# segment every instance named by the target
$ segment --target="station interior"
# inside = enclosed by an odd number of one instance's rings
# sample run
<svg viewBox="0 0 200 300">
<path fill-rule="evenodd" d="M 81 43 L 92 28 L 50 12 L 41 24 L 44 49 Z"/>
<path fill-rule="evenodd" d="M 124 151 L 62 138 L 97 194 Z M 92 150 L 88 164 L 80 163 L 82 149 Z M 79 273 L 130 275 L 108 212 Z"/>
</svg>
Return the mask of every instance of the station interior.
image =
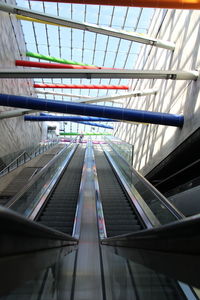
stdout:
<svg viewBox="0 0 200 300">
<path fill-rule="evenodd" d="M 0 300 L 141 300 L 169 300 L 200 299 L 200 176 L 199 172 L 200 160 L 200 46 L 200 0 L 134 0 L 76 0 L 72 3 L 67 0 L 34 1 L 26 0 L 0 0 L 0 232 L 0 269 Z"/>
</svg>

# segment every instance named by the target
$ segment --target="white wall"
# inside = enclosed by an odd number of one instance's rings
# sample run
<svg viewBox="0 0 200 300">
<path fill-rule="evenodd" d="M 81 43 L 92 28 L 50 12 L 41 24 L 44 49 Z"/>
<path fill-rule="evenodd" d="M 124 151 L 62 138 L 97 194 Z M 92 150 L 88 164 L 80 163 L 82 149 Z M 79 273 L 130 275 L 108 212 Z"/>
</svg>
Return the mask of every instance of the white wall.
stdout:
<svg viewBox="0 0 200 300">
<path fill-rule="evenodd" d="M 130 99 L 129 104 L 125 107 L 136 109 L 177 114 L 183 114 L 185 119 L 184 125 L 182 129 L 168 126 L 154 125 L 129 125 L 121 123 L 115 134 L 135 146 L 135 151 L 133 165 L 145 175 L 168 155 L 182 142 L 200 126 L 200 97 L 199 93 L 200 81 L 193 81 L 157 80 L 133 80 L 131 83 L 132 89 L 144 89 L 154 87 L 159 87 L 159 92 L 155 95 Z M 175 51 L 171 51 L 150 46 L 143 46 L 134 69 L 154 70 L 197 70 L 200 66 L 200 52 L 199 48 L 200 34 L 200 11 L 176 10 L 163 10 L 157 9 L 153 18 L 148 35 L 161 39 L 175 42 L 176 46 Z"/>
<path fill-rule="evenodd" d="M 16 152 L 27 147 L 37 145 L 42 138 L 43 131 L 43 127 L 36 123 L 26 122 L 23 121 L 23 117 L 15 117 L 15 118 L 0 120 L 0 157 L 7 155 L 12 152 Z M 0 68 L 15 68 L 15 60 L 25 58 L 24 54 L 26 50 L 24 39 L 20 23 L 13 14 L 11 17 L 8 13 L 0 12 Z M 12 94 L 17 95 L 34 95 L 34 93 L 31 80 L 17 79 L 0 79 L 0 93 Z M 14 110 L 14 108 L 4 107 L 0 107 L 0 113 L 7 110 Z M 15 4 L 15 2 L 10 0 L 6 3 Z"/>
</svg>

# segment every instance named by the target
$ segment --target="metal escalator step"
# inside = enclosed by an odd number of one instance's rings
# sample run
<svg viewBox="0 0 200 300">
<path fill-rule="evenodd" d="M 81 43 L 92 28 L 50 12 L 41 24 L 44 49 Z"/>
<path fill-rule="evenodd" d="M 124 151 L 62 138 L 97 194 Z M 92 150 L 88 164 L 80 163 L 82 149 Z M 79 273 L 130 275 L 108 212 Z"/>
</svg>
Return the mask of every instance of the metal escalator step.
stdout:
<svg viewBox="0 0 200 300">
<path fill-rule="evenodd" d="M 104 210 L 104 215 L 109 214 L 107 215 L 112 215 L 112 219 L 114 218 L 116 219 L 117 217 L 117 219 L 121 217 L 122 216 L 124 216 L 128 218 L 132 218 L 136 216 L 134 215 L 136 214 L 132 213 L 133 212 L 129 210 L 128 212 L 125 210 L 121 211 L 110 208 L 111 209 L 106 208 L 108 209 Z"/>
<path fill-rule="evenodd" d="M 105 200 L 103 200 L 105 204 L 107 203 L 111 203 L 115 202 L 118 203 L 127 203 L 127 198 L 124 196 L 119 194 L 119 193 L 116 195 L 109 194 L 105 194 L 101 193 L 101 198 L 103 199 Z"/>
<path fill-rule="evenodd" d="M 60 209 L 65 208 L 65 209 L 70 208 L 74 208 L 76 205 L 76 203 L 67 203 L 61 204 L 63 203 L 59 204 L 61 203 L 51 203 L 46 207 L 49 208 L 62 208 Z"/>
<path fill-rule="evenodd" d="M 77 195 L 77 191 L 73 192 L 69 192 L 69 191 L 62 190 L 62 192 L 57 192 L 59 193 L 55 192 L 53 196 L 54 197 L 59 197 L 60 198 L 65 197 L 65 199 L 67 194 L 68 197 L 72 197 L 76 195 Z"/>
<path fill-rule="evenodd" d="M 120 225 L 120 226 L 127 225 L 136 225 L 140 223 L 138 221 L 135 217 L 135 219 L 133 218 L 129 220 L 125 219 L 119 219 L 121 220 L 117 219 L 113 220 L 114 219 L 108 220 L 106 222 L 107 226 L 112 225 L 114 226 L 117 225 L 115 226 Z"/>
<path fill-rule="evenodd" d="M 62 213 L 58 212 L 50 213 L 48 212 L 47 214 L 43 214 L 40 218 L 41 221 L 43 217 L 48 218 L 48 217 L 52 218 L 50 217 L 56 218 L 57 221 L 60 217 L 62 221 L 64 217 L 65 221 L 66 220 L 74 219 L 75 213 L 73 212 L 69 212 L 71 213 L 67 212 Z"/>
<path fill-rule="evenodd" d="M 123 207 L 118 207 L 112 206 L 108 207 L 104 206 L 106 207 L 103 206 L 103 211 L 104 209 L 105 214 L 113 215 L 118 214 L 116 215 L 120 216 L 122 212 L 122 215 L 128 214 L 126 215 L 136 215 L 131 211 L 131 207 L 121 206 Z"/>
<path fill-rule="evenodd" d="M 66 208 L 47 208 L 41 213 L 44 214 L 48 214 L 46 213 L 50 214 L 55 215 L 55 211 L 57 215 L 58 214 L 62 215 L 67 213 L 65 212 L 70 213 L 74 212 L 74 209 Z"/>
<path fill-rule="evenodd" d="M 54 227 L 52 228 L 57 227 L 66 227 L 73 226 L 74 222 L 69 222 L 55 221 L 52 219 L 53 220 L 45 221 L 42 220 L 41 223 L 42 224 L 49 227 Z"/>
<path fill-rule="evenodd" d="M 82 165 L 83 167 L 85 149 L 79 147 L 75 153 L 72 159 L 68 165 L 63 175 L 60 179 L 56 187 L 49 198 L 48 202 L 44 208 L 38 220 L 40 223 L 58 230 L 68 234 L 72 234 L 74 220 L 79 193 L 79 189 L 82 171 Z"/>
<path fill-rule="evenodd" d="M 69 202 L 70 201 L 74 201 L 74 199 L 70 197 L 71 198 L 67 197 L 66 199 L 66 196 L 63 196 L 63 198 L 61 197 L 60 196 L 58 200 L 58 198 L 54 198 L 54 197 L 49 199 L 52 200 L 50 202 L 54 204 L 55 203 L 56 204 L 57 203 L 61 204 L 65 204 Z"/>
<path fill-rule="evenodd" d="M 124 207 L 125 208 L 129 208 L 131 207 L 129 203 L 114 202 L 113 200 L 113 203 L 107 202 L 103 202 L 103 205 L 104 207 L 110 209 L 108 208 L 112 208 L 113 210 L 113 208 L 120 209 Z"/>
<path fill-rule="evenodd" d="M 52 217 L 54 221 L 64 222 L 68 222 L 67 220 L 68 214 L 64 215 L 66 216 L 56 216 L 42 215 L 40 219 L 42 222 L 45 221 L 53 220 L 52 219 Z"/>
<path fill-rule="evenodd" d="M 62 210 L 63 208 L 66 212 L 66 210 L 70 210 L 74 209 L 74 208 L 76 205 L 76 203 L 70 202 L 72 203 L 59 204 L 55 204 L 57 203 L 49 205 L 45 208 L 50 210 L 55 209 Z"/>
<path fill-rule="evenodd" d="M 105 221 L 106 229 L 108 236 L 114 236 L 128 233 L 140 230 L 144 227 L 143 226 L 134 210 L 134 209 L 130 201 L 125 192 L 121 186 L 117 178 L 103 152 L 99 152 L 95 149 L 95 157 L 97 169 L 97 174 L 99 185 L 100 193 Z"/>
</svg>

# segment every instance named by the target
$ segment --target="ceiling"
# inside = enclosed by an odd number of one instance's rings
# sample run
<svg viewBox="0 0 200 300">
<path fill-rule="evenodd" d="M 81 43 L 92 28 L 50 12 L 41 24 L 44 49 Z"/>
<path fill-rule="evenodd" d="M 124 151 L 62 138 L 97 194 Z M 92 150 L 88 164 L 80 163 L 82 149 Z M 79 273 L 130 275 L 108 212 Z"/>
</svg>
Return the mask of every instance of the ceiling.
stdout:
<svg viewBox="0 0 200 300">
<path fill-rule="evenodd" d="M 28 51 L 89 64 L 101 67 L 133 69 L 139 53 L 142 44 L 104 35 L 81 30 L 26 21 L 21 21 L 27 48 Z M 147 33 L 150 22 L 155 9 L 147 8 L 121 7 L 74 4 L 40 2 L 34 1 L 18 0 L 16 5 L 39 11 L 77 21 L 111 27 L 119 30 L 123 29 L 129 32 Z M 34 83 L 42 83 L 82 84 L 129 85 L 129 80 L 125 79 L 37 79 Z M 121 93 L 125 91 L 118 92 L 115 90 L 106 90 L 72 89 L 68 90 L 56 89 L 45 89 L 45 91 L 55 91 L 61 93 L 66 93 L 87 96 L 96 97 Z M 67 101 L 73 101 L 76 98 L 51 95 L 38 94 L 38 97 L 43 98 Z M 88 126 L 86 130 L 85 125 L 70 124 L 70 130 L 75 131 L 87 131 L 92 129 Z M 104 103 L 97 103 L 100 105 L 107 105 L 122 106 L 118 103 Z M 98 131 L 105 131 L 106 129 L 97 128 Z M 31 61 L 39 61 L 38 59 L 30 58 Z"/>
</svg>

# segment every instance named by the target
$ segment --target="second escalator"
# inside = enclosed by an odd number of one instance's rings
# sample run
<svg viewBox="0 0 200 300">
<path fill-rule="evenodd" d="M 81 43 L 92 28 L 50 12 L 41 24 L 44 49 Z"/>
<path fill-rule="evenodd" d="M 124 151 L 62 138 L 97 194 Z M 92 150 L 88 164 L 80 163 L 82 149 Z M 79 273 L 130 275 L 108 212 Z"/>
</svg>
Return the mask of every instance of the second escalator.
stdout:
<svg viewBox="0 0 200 300">
<path fill-rule="evenodd" d="M 105 221 L 107 236 L 109 237 L 129 233 L 144 229 L 143 223 L 139 216 L 136 212 L 130 200 L 113 170 L 104 153 L 96 147 L 94 151 L 97 170 L 98 181 L 99 185 L 101 201 L 102 201 L 103 211 Z"/>
</svg>

